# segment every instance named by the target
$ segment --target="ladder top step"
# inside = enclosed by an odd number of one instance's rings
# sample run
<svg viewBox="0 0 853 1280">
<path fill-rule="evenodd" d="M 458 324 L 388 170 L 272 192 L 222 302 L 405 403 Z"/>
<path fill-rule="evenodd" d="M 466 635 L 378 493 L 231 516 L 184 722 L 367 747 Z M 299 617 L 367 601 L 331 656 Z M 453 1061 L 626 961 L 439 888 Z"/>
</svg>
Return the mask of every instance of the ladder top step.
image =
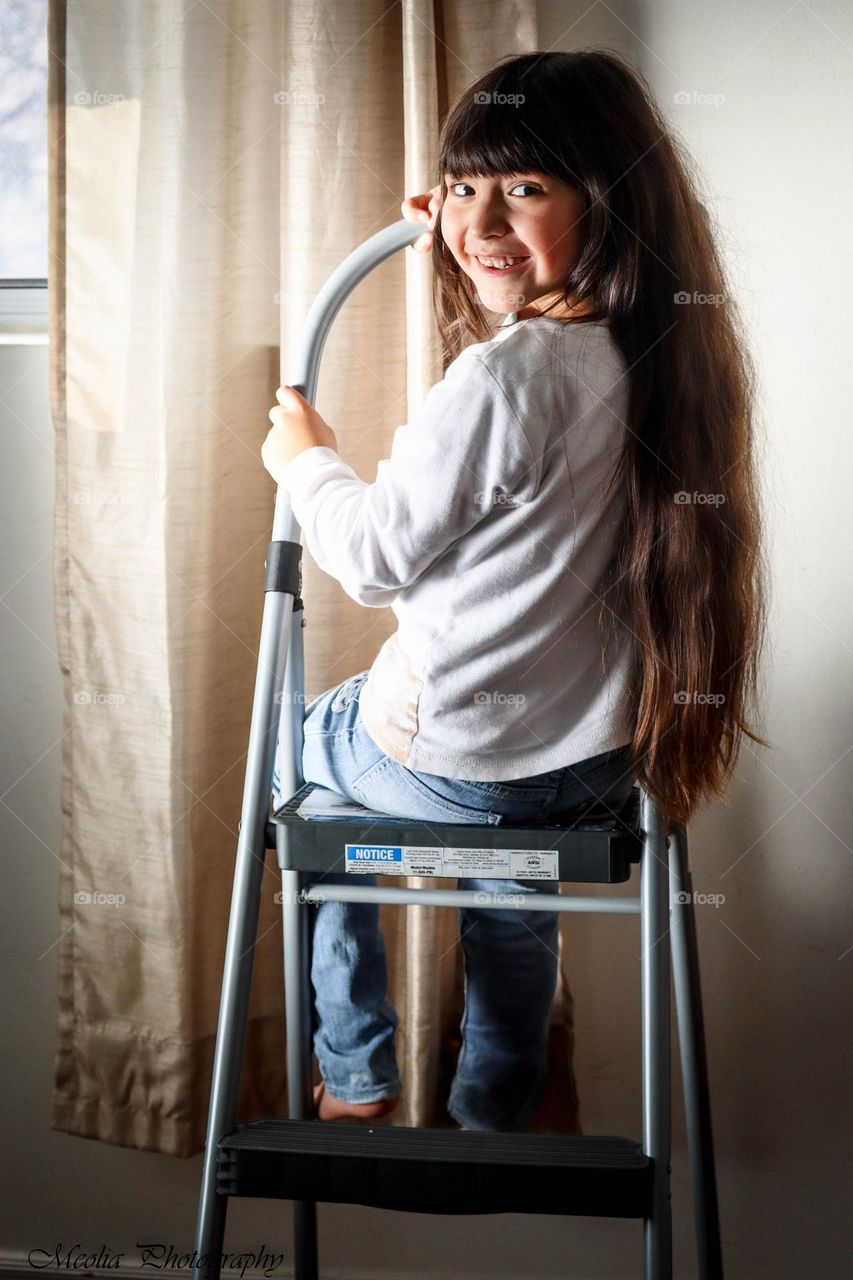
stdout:
<svg viewBox="0 0 853 1280">
<path fill-rule="evenodd" d="M 299 813 L 300 806 L 310 795 L 315 785 L 307 782 L 266 822 L 266 847 L 276 849 L 280 868 L 310 872 L 353 870 L 353 882 L 358 883 L 358 866 L 365 870 L 379 868 L 381 874 L 454 876 L 469 875 L 492 878 L 553 879 L 567 882 L 620 883 L 630 879 L 632 865 L 641 858 L 640 791 L 635 785 L 620 812 L 593 810 L 566 823 L 523 824 L 447 823 L 388 815 L 312 816 Z M 467 851 L 463 862 L 453 851 Z M 444 850 L 451 854 L 449 859 L 435 851 Z M 375 848 L 374 862 L 365 863 Z M 524 875 L 528 863 L 533 870 Z"/>
<path fill-rule="evenodd" d="M 460 1214 L 506 1212 L 640 1218 L 650 1212 L 653 1164 L 637 1141 L 622 1137 L 501 1133 L 413 1128 L 268 1118 L 240 1127 L 219 1143 L 218 1189 L 221 1194 L 357 1204 L 416 1212 Z"/>
</svg>

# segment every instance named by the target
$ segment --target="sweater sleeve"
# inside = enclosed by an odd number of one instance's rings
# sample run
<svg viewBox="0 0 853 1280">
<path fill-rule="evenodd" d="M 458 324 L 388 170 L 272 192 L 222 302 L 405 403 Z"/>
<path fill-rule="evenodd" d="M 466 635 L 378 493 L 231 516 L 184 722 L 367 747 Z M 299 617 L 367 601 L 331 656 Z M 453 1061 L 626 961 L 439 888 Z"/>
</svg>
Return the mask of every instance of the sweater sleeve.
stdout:
<svg viewBox="0 0 853 1280">
<path fill-rule="evenodd" d="M 464 352 L 448 367 L 444 379 L 433 386 L 413 421 L 395 429 L 390 457 L 379 462 L 375 482 L 368 486 L 333 449 L 318 445 L 302 451 L 285 467 L 281 482 L 290 494 L 293 511 L 302 529 L 305 541 L 319 568 L 338 580 L 353 600 L 370 607 L 385 607 L 423 574 L 447 550 L 488 515 L 495 505 L 495 490 L 502 490 L 514 506 L 533 497 L 539 468 L 520 421 L 491 370 L 479 356 Z"/>
</svg>

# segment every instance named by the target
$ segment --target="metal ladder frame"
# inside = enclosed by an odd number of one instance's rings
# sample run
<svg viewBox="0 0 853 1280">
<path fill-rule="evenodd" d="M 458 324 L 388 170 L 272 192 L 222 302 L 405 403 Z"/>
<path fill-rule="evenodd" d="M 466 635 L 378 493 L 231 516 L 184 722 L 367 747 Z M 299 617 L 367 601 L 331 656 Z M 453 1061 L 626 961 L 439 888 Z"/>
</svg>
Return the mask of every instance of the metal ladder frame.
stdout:
<svg viewBox="0 0 853 1280">
<path fill-rule="evenodd" d="M 636 899 L 525 894 L 524 909 L 595 911 L 641 915 L 643 1150 L 654 1160 L 653 1214 L 644 1221 L 644 1280 L 669 1280 L 672 1274 L 671 1163 L 670 981 L 675 987 L 700 1280 L 720 1280 L 723 1273 L 699 969 L 686 829 L 678 826 L 666 834 L 658 805 L 641 790 L 640 896 Z M 278 487 L 267 567 L 265 596 L 212 1077 L 209 1116 L 197 1222 L 193 1280 L 219 1280 L 228 1197 L 216 1193 L 219 1143 L 235 1130 L 263 872 L 269 840 L 269 807 L 277 739 L 282 795 L 293 795 L 302 783 L 302 705 L 304 680 L 299 530 L 285 489 Z M 305 905 L 333 898 L 357 901 L 490 906 L 469 891 L 392 889 L 369 886 L 324 886 L 321 892 L 303 889 L 303 872 L 282 870 L 282 880 L 289 1119 L 306 1119 L 312 1115 L 312 1014 L 310 994 L 310 938 L 304 915 Z M 370 270 L 423 234 L 423 227 L 403 220 L 373 235 L 345 259 L 327 281 L 310 310 L 292 384 L 313 404 L 322 349 L 333 319 L 350 292 Z M 316 1203 L 294 1200 L 294 1252 L 296 1280 L 317 1280 Z"/>
</svg>

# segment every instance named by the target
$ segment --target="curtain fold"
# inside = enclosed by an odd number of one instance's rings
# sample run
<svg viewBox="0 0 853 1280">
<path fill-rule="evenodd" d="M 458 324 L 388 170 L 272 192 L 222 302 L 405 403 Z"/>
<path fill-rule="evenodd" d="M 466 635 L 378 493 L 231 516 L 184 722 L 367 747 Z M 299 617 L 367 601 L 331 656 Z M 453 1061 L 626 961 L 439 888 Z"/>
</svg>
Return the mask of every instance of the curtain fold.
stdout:
<svg viewBox="0 0 853 1280">
<path fill-rule="evenodd" d="M 332 269 L 370 234 L 398 219 L 402 196 L 433 186 L 438 125 L 450 99 L 501 55 L 536 47 L 535 0 L 451 3 L 313 0 L 283 7 L 277 0 L 154 0 L 143 7 L 113 0 L 49 0 L 49 130 L 51 394 L 56 440 L 55 617 L 65 696 L 54 1129 L 186 1157 L 203 1148 L 263 598 L 264 561 L 276 494 L 259 452 L 305 313 Z M 394 435 L 442 372 L 430 311 L 430 263 L 404 251 L 373 271 L 345 304 L 326 343 L 316 405 L 336 431 L 342 455 L 370 482 Z M 391 1123 L 441 1126 L 462 1005 L 462 956 L 455 910 L 382 906 L 391 999 L 399 1011 L 398 1056 L 406 1093 Z M 265 870 L 239 1110 L 240 1121 L 286 1112 L 280 878 L 272 854 Z M 306 694 L 310 698 L 370 663 L 395 624 L 391 610 L 363 610 L 303 552 Z M 578 1114 L 571 1065 L 571 1000 L 563 966 L 552 1026 L 550 1128 L 576 1131 Z"/>
</svg>

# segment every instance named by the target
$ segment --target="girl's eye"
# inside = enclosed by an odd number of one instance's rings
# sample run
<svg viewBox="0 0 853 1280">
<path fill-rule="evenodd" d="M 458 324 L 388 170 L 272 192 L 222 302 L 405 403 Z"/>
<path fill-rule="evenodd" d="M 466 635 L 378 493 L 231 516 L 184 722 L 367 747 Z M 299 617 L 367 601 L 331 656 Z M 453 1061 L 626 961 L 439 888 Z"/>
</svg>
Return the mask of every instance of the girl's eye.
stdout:
<svg viewBox="0 0 853 1280">
<path fill-rule="evenodd" d="M 539 193 L 538 188 L 529 183 L 521 182 L 515 184 L 511 190 L 514 191 L 521 187 L 526 187 L 535 194 Z M 450 184 L 450 191 L 454 194 L 458 194 L 455 189 L 459 187 L 466 187 L 470 190 L 469 184 L 462 182 L 458 182 L 456 183 Z"/>
</svg>

